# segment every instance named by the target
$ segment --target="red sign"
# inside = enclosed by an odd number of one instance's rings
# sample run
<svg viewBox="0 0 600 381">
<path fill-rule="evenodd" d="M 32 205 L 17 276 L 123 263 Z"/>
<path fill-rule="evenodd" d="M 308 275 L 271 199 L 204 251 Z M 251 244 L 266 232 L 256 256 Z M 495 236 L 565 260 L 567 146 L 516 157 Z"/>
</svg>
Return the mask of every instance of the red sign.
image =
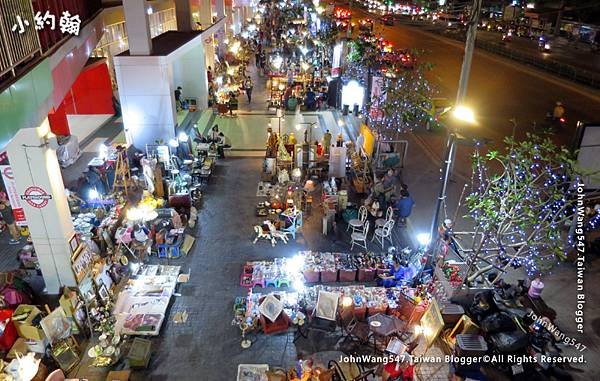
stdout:
<svg viewBox="0 0 600 381">
<path fill-rule="evenodd" d="M 30 186 L 25 190 L 24 194 L 20 196 L 22 200 L 24 200 L 33 207 L 38 208 L 43 208 L 48 205 L 48 200 L 52 199 L 52 195 L 48 194 L 45 190 L 39 187 L 35 186 Z"/>
<path fill-rule="evenodd" d="M 26 226 L 27 224 L 24 211 L 21 205 L 16 186 L 12 169 L 9 165 L 1 165 L 0 170 L 1 174 L 4 181 L 5 188 L 12 208 L 15 221 L 18 226 Z"/>
</svg>

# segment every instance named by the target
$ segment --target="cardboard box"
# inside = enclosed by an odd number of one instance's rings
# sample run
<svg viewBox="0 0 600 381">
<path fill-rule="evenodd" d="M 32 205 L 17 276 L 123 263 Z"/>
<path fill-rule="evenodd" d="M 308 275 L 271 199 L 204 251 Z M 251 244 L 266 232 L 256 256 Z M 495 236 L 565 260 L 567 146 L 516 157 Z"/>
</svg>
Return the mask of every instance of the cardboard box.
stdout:
<svg viewBox="0 0 600 381">
<path fill-rule="evenodd" d="M 37 315 L 41 314 L 41 312 L 37 307 L 30 305 L 26 305 L 22 304 L 16 309 L 13 314 L 13 321 L 19 336 L 26 339 L 35 340 L 39 341 L 45 339 L 45 334 L 40 326 L 35 326 L 31 323 Z M 27 313 L 27 318 L 20 320 L 14 320 L 14 317 L 21 315 Z"/>
</svg>

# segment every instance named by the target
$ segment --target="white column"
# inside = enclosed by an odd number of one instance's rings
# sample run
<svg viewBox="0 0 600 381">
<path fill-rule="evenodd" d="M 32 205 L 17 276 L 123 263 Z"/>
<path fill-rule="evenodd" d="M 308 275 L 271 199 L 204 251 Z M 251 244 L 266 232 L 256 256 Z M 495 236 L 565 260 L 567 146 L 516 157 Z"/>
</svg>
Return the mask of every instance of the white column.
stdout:
<svg viewBox="0 0 600 381">
<path fill-rule="evenodd" d="M 123 1 L 123 5 L 126 21 L 125 25 L 127 30 L 130 55 L 150 55 L 152 52 L 152 46 L 150 30 L 148 20 L 146 0 L 129 0 Z"/>
<path fill-rule="evenodd" d="M 199 0 L 199 16 L 200 22 L 205 30 L 207 28 L 213 24 L 212 19 L 212 11 L 211 0 Z"/>
<path fill-rule="evenodd" d="M 210 66 L 214 71 L 215 65 L 215 48 L 214 48 L 212 35 L 210 36 L 205 37 L 203 45 L 204 45 L 204 51 L 206 59 L 206 67 Z"/>
<path fill-rule="evenodd" d="M 155 144 L 155 141 L 161 139 L 167 143 L 174 135 L 174 129 L 176 122 L 176 113 L 173 83 L 173 74 L 165 56 L 115 56 L 114 61 L 114 66 L 119 92 L 126 138 L 128 144 L 132 144 L 137 148 L 145 151 L 145 144 Z"/>
<path fill-rule="evenodd" d="M 177 27 L 178 31 L 190 31 L 194 29 L 192 24 L 191 11 L 190 0 L 176 0 L 176 9 Z"/>
<path fill-rule="evenodd" d="M 14 175 L 17 190 L 22 199 L 22 204 L 47 290 L 49 294 L 58 294 L 61 286 L 77 286 L 76 280 L 71 267 L 71 250 L 68 242 L 74 234 L 74 230 L 56 152 L 57 143 L 55 138 L 48 139 L 49 127 L 48 118 L 38 128 L 20 128 L 6 148 Z"/>
<path fill-rule="evenodd" d="M 217 15 L 217 19 L 221 19 L 221 18 L 225 17 L 225 4 L 224 0 L 215 0 L 215 10 Z"/>
</svg>

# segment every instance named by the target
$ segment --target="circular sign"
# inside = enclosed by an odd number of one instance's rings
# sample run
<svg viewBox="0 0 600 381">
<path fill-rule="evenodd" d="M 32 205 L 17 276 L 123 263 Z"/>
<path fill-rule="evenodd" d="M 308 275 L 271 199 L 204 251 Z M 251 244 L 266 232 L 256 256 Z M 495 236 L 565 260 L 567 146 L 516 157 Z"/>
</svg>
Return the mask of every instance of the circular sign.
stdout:
<svg viewBox="0 0 600 381">
<path fill-rule="evenodd" d="M 45 190 L 39 187 L 35 186 L 31 186 L 26 189 L 23 195 L 21 195 L 21 199 L 26 201 L 30 206 L 37 208 L 43 208 L 48 205 L 48 201 L 53 198 Z"/>
<path fill-rule="evenodd" d="M 7 178 L 11 180 L 15 179 L 14 178 L 13 174 L 12 169 L 11 167 L 6 167 L 3 171 L 3 175 Z"/>
</svg>

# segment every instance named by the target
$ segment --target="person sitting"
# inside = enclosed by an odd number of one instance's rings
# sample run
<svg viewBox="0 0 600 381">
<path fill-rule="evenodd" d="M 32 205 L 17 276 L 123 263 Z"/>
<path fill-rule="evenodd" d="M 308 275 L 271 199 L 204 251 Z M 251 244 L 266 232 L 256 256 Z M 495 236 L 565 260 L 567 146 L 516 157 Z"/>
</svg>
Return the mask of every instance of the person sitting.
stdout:
<svg viewBox="0 0 600 381">
<path fill-rule="evenodd" d="M 378 284 L 386 288 L 394 287 L 398 284 L 403 282 L 406 278 L 407 266 L 401 263 L 399 259 L 395 257 L 391 265 L 389 266 L 388 273 L 379 275 Z"/>
</svg>

